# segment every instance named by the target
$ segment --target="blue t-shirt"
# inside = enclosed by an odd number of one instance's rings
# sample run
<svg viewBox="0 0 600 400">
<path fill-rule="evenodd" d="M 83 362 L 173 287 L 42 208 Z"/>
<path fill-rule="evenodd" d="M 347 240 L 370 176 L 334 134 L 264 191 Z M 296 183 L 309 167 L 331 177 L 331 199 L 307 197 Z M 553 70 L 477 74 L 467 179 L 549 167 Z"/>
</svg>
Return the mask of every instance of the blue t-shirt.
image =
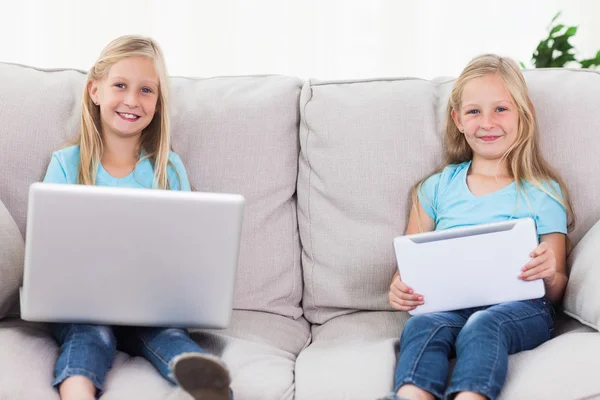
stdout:
<svg viewBox="0 0 600 400">
<path fill-rule="evenodd" d="M 70 184 L 77 184 L 80 157 L 80 149 L 78 145 L 73 146 L 54 152 L 44 178 L 43 182 Z M 146 158 L 137 164 L 134 170 L 128 176 L 121 178 L 116 178 L 112 176 L 103 168 L 102 164 L 98 165 L 96 184 L 98 186 L 117 186 L 131 188 L 152 188 L 154 179 L 154 170 L 149 159 Z M 169 156 L 169 160 L 172 165 L 169 165 L 167 171 L 168 182 L 171 190 L 175 190 L 190 191 L 190 186 L 186 170 L 179 156 L 175 152 L 170 152 Z"/>
<path fill-rule="evenodd" d="M 433 175 L 426 180 L 418 191 L 419 200 L 425 211 L 435 222 L 435 229 L 439 230 L 504 221 L 510 219 L 530 217 L 536 222 L 538 236 L 553 233 L 567 233 L 567 215 L 565 207 L 542 190 L 526 182 L 521 185 L 521 194 L 517 191 L 515 182 L 495 192 L 482 196 L 475 196 L 468 187 L 466 180 L 471 161 L 460 164 L 447 166 L 442 172 Z M 555 181 L 549 181 L 543 183 L 545 189 L 554 195 L 561 196 L 560 187 Z"/>
</svg>

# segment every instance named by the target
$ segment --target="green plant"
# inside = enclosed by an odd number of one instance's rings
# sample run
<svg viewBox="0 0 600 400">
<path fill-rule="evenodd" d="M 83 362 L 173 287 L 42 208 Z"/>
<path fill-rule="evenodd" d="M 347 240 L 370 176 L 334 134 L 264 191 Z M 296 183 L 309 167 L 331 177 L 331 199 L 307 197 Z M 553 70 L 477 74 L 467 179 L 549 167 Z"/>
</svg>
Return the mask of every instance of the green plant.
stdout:
<svg viewBox="0 0 600 400">
<path fill-rule="evenodd" d="M 575 57 L 575 48 L 569 43 L 569 39 L 573 37 L 577 32 L 578 26 L 566 26 L 563 24 L 557 24 L 552 26 L 561 14 L 559 11 L 552 20 L 548 29 L 549 33 L 546 39 L 541 40 L 532 56 L 532 63 L 535 68 L 542 68 L 563 67 L 570 62 L 576 62 L 580 64 L 581 68 L 590 68 L 600 65 L 600 52 L 599 50 L 594 58 L 577 61 Z M 525 66 L 521 61 L 521 65 L 524 69 Z"/>
</svg>

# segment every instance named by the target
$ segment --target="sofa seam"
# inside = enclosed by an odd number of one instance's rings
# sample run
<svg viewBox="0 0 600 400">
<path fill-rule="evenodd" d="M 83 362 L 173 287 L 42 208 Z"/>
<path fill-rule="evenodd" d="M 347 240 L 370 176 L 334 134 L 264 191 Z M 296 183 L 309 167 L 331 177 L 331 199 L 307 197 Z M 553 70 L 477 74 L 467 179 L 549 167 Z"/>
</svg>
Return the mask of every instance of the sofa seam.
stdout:
<svg viewBox="0 0 600 400">
<path fill-rule="evenodd" d="M 295 76 L 280 74 L 248 74 L 246 75 L 223 75 L 203 77 L 174 75 L 170 75 L 169 78 L 177 78 L 195 80 L 202 80 L 226 78 L 262 78 L 275 77 L 290 78 L 298 80 L 303 83 L 307 83 L 313 86 L 320 86 L 340 84 L 366 83 L 373 82 L 400 81 L 417 80 L 430 83 L 437 85 L 448 83 L 454 81 L 456 77 L 447 77 L 448 80 L 436 82 L 431 79 L 422 78 L 414 76 L 412 77 L 384 77 L 378 78 L 348 79 L 315 81 L 314 79 L 304 79 Z M 53 67 L 45 68 L 21 63 L 13 62 L 0 61 L 0 65 L 15 66 L 35 70 L 41 72 L 60 72 L 73 71 L 87 75 L 88 71 L 82 69 L 71 67 Z M 555 67 L 553 68 L 529 68 L 522 71 L 529 72 L 543 73 L 551 71 L 569 71 L 579 73 L 588 73 L 600 75 L 600 70 L 574 68 Z M 439 77 L 446 78 L 444 76 Z"/>
<path fill-rule="evenodd" d="M 296 262 L 296 246 L 294 238 L 294 208 L 292 201 L 289 201 L 290 211 L 291 209 L 290 223 L 291 227 L 292 257 L 293 268 L 292 273 L 292 287 L 290 292 L 286 298 L 286 300 L 290 300 L 290 298 L 294 295 L 296 288 L 295 274 L 297 270 L 298 266 Z M 296 228 L 298 228 L 297 219 L 297 210 L 296 213 Z M 296 208 L 297 206 L 297 200 L 296 202 Z"/>
<path fill-rule="evenodd" d="M 298 242 L 300 241 L 299 236 L 298 216 L 297 209 L 298 205 L 297 192 L 297 180 L 299 171 L 297 166 L 297 168 L 294 189 L 292 196 L 288 201 L 291 212 L 290 222 L 291 226 L 291 234 L 292 256 L 292 262 L 293 266 L 292 273 L 292 287 L 290 292 L 285 298 L 286 301 L 290 300 L 295 293 L 296 287 L 295 274 L 300 263 L 296 263 L 296 247 L 295 243 L 294 236 L 295 231 L 298 231 Z M 296 199 L 296 210 L 294 210 L 293 201 L 294 196 Z M 296 217 L 296 223 L 294 227 L 294 213 Z M 299 136 L 299 127 L 300 121 L 298 121 L 298 138 Z M 300 95 L 298 97 L 295 104 L 298 104 Z M 300 279 L 302 279 L 302 271 L 301 275 Z M 304 313 L 302 309 L 302 316 Z M 295 303 L 294 307 L 297 305 Z"/>
<path fill-rule="evenodd" d="M 311 181 L 313 170 L 308 154 L 308 140 L 311 130 L 308 121 L 306 111 L 308 103 L 313 99 L 312 85 L 312 81 L 308 80 L 306 84 L 309 88 L 310 92 L 310 96 L 305 103 L 303 107 L 303 120 L 306 128 L 305 148 L 304 154 L 309 170 L 308 180 L 307 203 L 308 222 L 309 227 L 308 231 L 312 260 L 312 264 L 310 274 L 310 284 L 312 291 L 312 305 L 315 310 L 315 316 L 314 320 L 319 320 L 319 308 L 316 301 L 316 294 L 314 282 L 314 274 L 316 261 L 315 256 L 312 229 L 311 200 Z"/>
<path fill-rule="evenodd" d="M 76 68 L 61 67 L 51 68 L 45 68 L 37 67 L 30 65 L 20 63 L 8 62 L 0 62 L 0 65 L 14 66 L 34 70 L 40 72 L 66 72 L 70 71 L 77 72 L 82 74 L 87 75 L 87 71 Z"/>
<path fill-rule="evenodd" d="M 421 81 L 426 83 L 430 83 L 434 85 L 440 85 L 452 82 L 456 80 L 456 77 L 444 76 L 434 77 L 437 78 L 447 78 L 446 80 L 440 81 L 436 81 L 429 79 L 414 76 L 412 77 L 387 77 L 375 78 L 353 79 L 328 80 L 318 81 L 311 80 L 311 86 L 322 86 L 346 84 L 356 84 L 378 82 L 410 81 Z M 567 71 L 579 73 L 588 73 L 600 75 L 600 70 L 569 68 L 532 68 L 523 70 L 523 72 L 527 72 L 544 73 L 552 71 Z"/>
<path fill-rule="evenodd" d="M 312 327 L 309 327 L 309 330 L 307 340 L 306 340 L 304 345 L 299 352 L 298 355 L 309 347 L 312 343 Z"/>
<path fill-rule="evenodd" d="M 169 75 L 169 78 L 178 78 L 192 80 L 208 80 L 226 78 L 224 79 L 237 78 L 264 78 L 277 77 L 294 79 L 298 81 L 303 82 L 302 78 L 281 74 L 245 74 L 243 75 L 222 75 L 202 77 L 192 76 Z M 41 72 L 64 72 L 71 71 L 81 73 L 87 76 L 88 70 L 71 67 L 51 67 L 45 68 L 21 63 L 0 61 L 0 65 L 16 66 Z"/>
<path fill-rule="evenodd" d="M 168 77 L 173 78 L 198 81 L 210 80 L 227 79 L 237 79 L 260 78 L 279 78 L 294 79 L 298 81 L 302 84 L 304 82 L 301 78 L 287 75 L 279 74 L 250 74 L 246 75 L 223 75 L 202 77 L 192 76 L 171 75 Z"/>
<path fill-rule="evenodd" d="M 457 78 L 451 77 L 444 77 L 448 79 L 441 81 L 437 82 L 428 79 L 416 77 L 391 77 L 387 78 L 374 78 L 368 79 L 330 80 L 319 81 L 315 82 L 311 82 L 311 86 L 328 86 L 332 85 L 353 84 L 358 84 L 380 82 L 392 82 L 415 81 L 421 81 L 426 83 L 430 83 L 434 85 L 438 85 L 448 83 L 453 81 Z"/>
</svg>

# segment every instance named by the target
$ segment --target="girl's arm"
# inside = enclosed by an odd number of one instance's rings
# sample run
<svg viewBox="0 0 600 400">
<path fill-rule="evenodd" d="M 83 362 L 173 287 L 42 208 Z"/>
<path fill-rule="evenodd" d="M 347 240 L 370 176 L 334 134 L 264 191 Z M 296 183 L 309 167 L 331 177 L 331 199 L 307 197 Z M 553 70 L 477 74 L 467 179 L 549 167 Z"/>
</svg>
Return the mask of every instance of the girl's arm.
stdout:
<svg viewBox="0 0 600 400">
<path fill-rule="evenodd" d="M 417 201 L 417 204 L 412 206 L 405 234 L 406 235 L 433 231 L 435 228 L 435 221 L 430 217 L 422 206 L 420 201 Z"/>
<path fill-rule="evenodd" d="M 422 295 L 415 293 L 413 289 L 400 280 L 397 268 L 390 285 L 389 298 L 390 305 L 395 309 L 401 311 L 410 311 L 423 304 L 424 299 Z M 435 222 L 427 213 L 417 200 L 417 204 L 413 206 L 410 213 L 406 231 L 406 235 L 423 232 L 432 231 L 435 227 Z"/>
<path fill-rule="evenodd" d="M 522 279 L 529 281 L 543 278 L 546 291 L 546 297 L 553 303 L 558 303 L 562 300 L 568 279 L 566 273 L 566 236 L 561 233 L 551 233 L 540 236 L 541 244 L 530 254 L 533 258 L 523 269 L 521 276 Z"/>
<path fill-rule="evenodd" d="M 404 235 L 409 235 L 418 233 L 434 231 L 435 227 L 435 222 L 427 213 L 419 201 L 417 203 L 412 205 L 406 230 Z M 399 274 L 397 270 L 394 275 L 393 279 L 394 281 Z"/>
</svg>

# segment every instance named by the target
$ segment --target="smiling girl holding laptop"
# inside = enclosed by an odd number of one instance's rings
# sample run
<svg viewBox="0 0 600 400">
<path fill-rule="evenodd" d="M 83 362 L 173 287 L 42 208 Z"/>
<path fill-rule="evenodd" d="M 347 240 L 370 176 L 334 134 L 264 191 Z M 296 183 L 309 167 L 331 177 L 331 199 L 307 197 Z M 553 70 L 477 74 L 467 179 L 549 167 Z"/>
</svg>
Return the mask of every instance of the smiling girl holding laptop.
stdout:
<svg viewBox="0 0 600 400">
<path fill-rule="evenodd" d="M 43 182 L 56 183 L 190 191 L 190 186 L 184 166 L 178 155 L 171 151 L 169 125 L 168 77 L 162 52 L 152 39 L 135 36 L 123 36 L 111 42 L 103 51 L 89 73 L 83 95 L 80 132 L 76 144 L 54 153 Z M 174 384 L 178 384 L 195 399 L 225 400 L 230 398 L 230 380 L 228 371 L 219 359 L 206 354 L 184 329 L 140 327 L 116 327 L 97 325 L 56 323 L 51 325 L 52 333 L 61 346 L 55 369 L 54 385 L 59 387 L 61 399 L 93 399 L 102 389 L 105 377 L 115 358 L 118 338 L 120 346 L 133 355 L 139 355 L 149 360 L 165 379 Z"/>
</svg>

